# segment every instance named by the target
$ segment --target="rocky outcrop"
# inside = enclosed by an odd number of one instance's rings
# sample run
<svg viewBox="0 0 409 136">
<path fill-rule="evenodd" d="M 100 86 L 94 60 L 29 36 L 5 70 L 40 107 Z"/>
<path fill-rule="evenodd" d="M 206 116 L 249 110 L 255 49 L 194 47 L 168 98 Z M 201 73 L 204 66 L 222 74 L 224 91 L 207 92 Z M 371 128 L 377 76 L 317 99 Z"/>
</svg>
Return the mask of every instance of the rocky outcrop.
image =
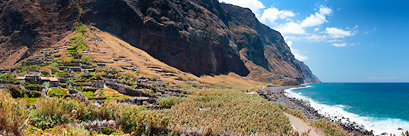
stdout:
<svg viewBox="0 0 409 136">
<path fill-rule="evenodd" d="M 64 33 L 68 30 L 70 30 L 74 28 L 76 20 L 77 10 L 76 1 L 72 0 L 32 0 L 28 1 L 14 0 L 0 0 L 0 23 L 0 36 L 2 36 L 2 40 L 0 42 L 6 42 L 11 43 L 8 45 L 17 46 L 26 46 L 30 47 L 35 46 L 46 46 L 54 43 L 60 40 L 65 37 Z"/>
<path fill-rule="evenodd" d="M 304 62 L 297 60 L 297 61 L 299 64 L 303 74 L 304 79 L 304 83 L 321 83 L 321 81 L 313 74 L 309 68 Z"/>
<path fill-rule="evenodd" d="M 27 46 L 28 48 L 27 54 L 30 55 L 30 52 L 36 51 L 39 48 L 47 47 L 59 41 L 66 36 L 66 32 L 73 29 L 75 25 L 77 14 L 77 8 L 75 0 L 4 0 L 0 0 L 0 61 L 3 67 L 11 67 L 17 62 L 6 60 L 10 58 L 12 53 L 19 52 L 22 46 Z"/>
</svg>

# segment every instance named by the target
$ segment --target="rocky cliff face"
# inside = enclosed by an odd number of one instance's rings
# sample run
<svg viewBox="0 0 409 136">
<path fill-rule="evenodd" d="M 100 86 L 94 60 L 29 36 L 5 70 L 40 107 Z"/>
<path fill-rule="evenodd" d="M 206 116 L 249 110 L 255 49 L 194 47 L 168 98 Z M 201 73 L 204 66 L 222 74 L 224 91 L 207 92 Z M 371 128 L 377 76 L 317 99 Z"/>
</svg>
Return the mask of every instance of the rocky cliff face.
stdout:
<svg viewBox="0 0 409 136">
<path fill-rule="evenodd" d="M 228 26 L 235 36 L 234 40 L 237 45 L 238 49 L 245 58 L 251 62 L 248 67 L 253 74 L 259 75 L 263 75 L 261 80 L 265 80 L 272 81 L 270 80 L 280 79 L 287 77 L 295 79 L 302 84 L 303 78 L 302 73 L 300 67 L 290 49 L 286 43 L 285 43 L 284 39 L 280 33 L 259 22 L 255 16 L 250 9 L 239 7 L 234 5 L 222 3 L 222 7 L 231 18 L 230 18 Z M 251 63 L 253 63 L 258 66 L 261 66 L 262 68 L 254 68 Z M 268 71 L 267 72 L 262 69 L 263 68 Z M 276 75 L 273 75 L 267 73 L 272 73 Z"/>
<path fill-rule="evenodd" d="M 27 46 L 29 50 L 27 50 L 28 54 L 37 48 L 46 47 L 55 43 L 65 37 L 66 31 L 74 28 L 77 15 L 77 8 L 75 0 L 0 0 L 0 61 L 6 61 L 6 59 L 10 59 L 11 54 L 17 53 L 22 47 Z M 1 62 L 0 67 L 7 63 Z M 12 66 L 11 64 L 6 66 Z"/>
<path fill-rule="evenodd" d="M 136 47 L 144 50 L 157 59 L 179 69 L 196 75 L 213 74 L 221 74 L 229 72 L 234 72 L 242 76 L 247 76 L 256 80 L 267 81 L 279 80 L 289 84 L 303 83 L 304 78 L 300 66 L 295 59 L 280 33 L 259 22 L 251 10 L 228 4 L 220 3 L 216 0 L 59 0 L 55 1 L 35 0 L 28 1 L 10 0 L 0 0 L 0 5 L 6 8 L 0 9 L 1 24 L 0 35 L 7 38 L 7 45 L 27 45 L 30 49 L 36 46 L 43 47 L 54 43 L 64 37 L 64 33 L 73 29 L 77 21 L 97 27 L 102 30 L 115 35 Z"/>
<path fill-rule="evenodd" d="M 231 40 L 234 36 L 229 29 L 219 17 L 210 11 L 194 2 L 186 0 L 175 1 L 165 0 L 141 0 L 137 1 L 127 0 L 85 0 L 83 6 L 84 12 L 82 16 L 82 21 L 95 26 L 103 30 L 114 34 L 133 45 L 144 50 L 159 60 L 184 71 L 190 72 L 197 75 L 225 73 L 231 71 L 243 76 L 247 76 L 249 71 L 241 60 L 238 52 Z M 213 11 L 223 13 L 223 11 L 220 6 Z M 208 6 L 213 6 L 211 2 Z"/>
<path fill-rule="evenodd" d="M 313 74 L 309 68 L 304 62 L 300 61 L 297 60 L 297 61 L 299 64 L 303 73 L 304 81 L 304 83 L 321 83 L 321 81 Z"/>
</svg>

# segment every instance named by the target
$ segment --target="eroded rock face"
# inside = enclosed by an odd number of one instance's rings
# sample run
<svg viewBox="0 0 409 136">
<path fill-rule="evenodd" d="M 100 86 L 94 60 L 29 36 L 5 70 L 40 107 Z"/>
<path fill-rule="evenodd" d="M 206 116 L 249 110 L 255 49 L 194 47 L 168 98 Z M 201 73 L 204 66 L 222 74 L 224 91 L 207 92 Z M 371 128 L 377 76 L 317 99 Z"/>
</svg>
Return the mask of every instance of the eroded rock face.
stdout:
<svg viewBox="0 0 409 136">
<path fill-rule="evenodd" d="M 0 45 L 3 43 L 8 43 L 8 46 L 28 46 L 30 49 L 34 46 L 46 46 L 55 43 L 65 37 L 64 33 L 68 30 L 74 29 L 77 13 L 75 1 L 73 0 L 0 0 L 0 38 L 1 36 Z"/>
<path fill-rule="evenodd" d="M 84 3 L 83 8 L 85 9 L 82 18 L 85 22 L 94 25 L 102 30 L 110 32 L 120 37 L 131 44 L 144 50 L 154 57 L 164 62 L 181 70 L 190 72 L 196 75 L 200 75 L 214 73 L 218 74 L 232 71 L 240 75 L 244 76 L 248 75 L 249 71 L 241 60 L 238 52 L 235 48 L 235 44 L 231 42 L 231 38 L 235 36 L 229 30 L 229 29 L 219 17 L 203 7 L 193 2 L 186 0 L 175 1 L 167 0 L 141 0 L 137 1 L 125 0 L 101 0 L 97 1 L 89 0 Z M 220 12 L 224 11 L 219 8 Z"/>
<path fill-rule="evenodd" d="M 313 74 L 309 68 L 304 62 L 300 61 L 297 60 L 300 65 L 301 69 L 303 73 L 304 81 L 304 83 L 321 83 L 321 81 Z"/>
<path fill-rule="evenodd" d="M 251 10 L 228 4 L 222 4 L 215 0 L 141 0 L 137 1 L 125 0 L 104 0 L 96 2 L 95 0 L 88 0 L 83 4 L 84 12 L 82 17 L 83 21 L 94 25 L 102 30 L 110 32 L 120 37 L 133 45 L 146 51 L 156 58 L 168 64 L 184 71 L 190 72 L 196 75 L 225 73 L 231 71 L 237 73 L 242 76 L 247 76 L 252 70 L 251 66 L 256 65 L 260 66 L 270 72 L 290 78 L 299 79 L 302 81 L 303 77 L 299 66 L 280 33 L 260 23 Z M 249 66 L 245 62 L 250 61 Z"/>
<path fill-rule="evenodd" d="M 277 74 L 286 77 L 295 79 L 301 84 L 303 79 L 301 70 L 295 58 L 287 44 L 285 43 L 284 39 L 280 33 L 259 22 L 255 15 L 251 11 L 250 9 L 240 7 L 229 4 L 222 3 L 221 6 L 230 17 L 229 24 L 228 23 L 230 30 L 235 34 L 235 42 L 242 54 L 244 56 L 250 61 L 257 65 L 262 67 L 274 74 Z M 272 77 L 269 79 L 279 78 L 283 77 Z"/>
</svg>

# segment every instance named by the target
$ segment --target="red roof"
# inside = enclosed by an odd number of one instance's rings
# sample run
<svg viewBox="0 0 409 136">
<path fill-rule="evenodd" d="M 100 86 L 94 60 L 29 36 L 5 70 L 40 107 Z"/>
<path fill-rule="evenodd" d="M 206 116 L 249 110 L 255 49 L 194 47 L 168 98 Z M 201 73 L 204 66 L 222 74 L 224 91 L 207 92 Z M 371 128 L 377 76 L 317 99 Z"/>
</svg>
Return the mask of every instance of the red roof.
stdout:
<svg viewBox="0 0 409 136">
<path fill-rule="evenodd" d="M 49 80 L 52 81 L 58 81 L 58 78 L 56 77 L 49 77 Z"/>
<path fill-rule="evenodd" d="M 45 77 L 40 77 L 40 80 L 51 80 L 49 78 Z"/>
</svg>

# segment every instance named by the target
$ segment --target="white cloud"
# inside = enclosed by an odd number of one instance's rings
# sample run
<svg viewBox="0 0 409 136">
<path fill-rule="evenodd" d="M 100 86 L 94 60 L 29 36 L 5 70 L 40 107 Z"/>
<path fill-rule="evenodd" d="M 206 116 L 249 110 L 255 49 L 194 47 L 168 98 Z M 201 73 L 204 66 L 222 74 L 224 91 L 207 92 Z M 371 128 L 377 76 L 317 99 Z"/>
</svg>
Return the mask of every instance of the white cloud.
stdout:
<svg viewBox="0 0 409 136">
<path fill-rule="evenodd" d="M 346 43 L 333 43 L 332 45 L 336 47 L 343 47 L 347 45 Z"/>
<path fill-rule="evenodd" d="M 320 32 L 320 26 L 325 23 L 328 22 L 327 17 L 333 13 L 332 9 L 326 6 L 322 5 L 317 5 L 317 9 L 314 9 L 315 13 L 309 15 L 302 20 L 292 20 L 297 14 L 292 11 L 286 10 L 280 10 L 274 7 L 266 8 L 264 4 L 259 0 L 220 0 L 220 2 L 230 3 L 238 6 L 250 8 L 256 15 L 259 20 L 264 23 L 269 23 L 273 24 L 275 29 L 285 36 L 286 39 L 297 40 L 304 40 L 310 42 L 328 42 L 337 47 L 343 47 L 349 45 L 341 39 L 349 36 L 353 36 L 358 33 L 358 25 L 352 28 L 348 27 L 345 29 L 341 29 L 333 27 L 328 27 L 324 30 Z M 304 56 L 293 50 L 293 54 L 301 60 L 305 60 L 309 57 Z M 312 33 L 307 32 L 306 29 L 311 27 L 315 27 Z M 280 24 L 276 23 L 277 20 L 284 20 L 288 23 Z M 287 42 L 289 46 L 293 45 L 291 41 Z M 359 45 L 357 44 L 348 44 L 351 45 Z M 372 32 L 377 30 L 375 28 Z M 336 9 L 340 11 L 340 8 Z M 367 32 L 364 33 L 367 34 Z"/>
<path fill-rule="evenodd" d="M 276 9 L 278 8 L 272 7 L 271 8 L 265 9 L 263 14 L 262 15 L 260 19 L 261 22 L 266 23 L 267 20 L 271 22 L 272 23 L 274 23 L 275 20 L 280 19 L 285 19 L 289 20 L 288 17 L 292 17 L 295 16 L 295 13 L 291 12 L 293 11 L 281 10 Z"/>
<path fill-rule="evenodd" d="M 289 41 L 288 40 L 287 44 L 291 49 L 292 41 Z"/>
<path fill-rule="evenodd" d="M 292 22 L 288 22 L 290 23 L 287 23 L 283 25 L 279 25 L 276 29 L 277 30 L 281 33 L 284 34 L 290 34 L 288 33 L 295 34 L 306 34 L 306 33 L 303 27 L 300 26 L 300 24 Z"/>
<path fill-rule="evenodd" d="M 321 4 L 319 11 L 320 12 L 317 12 L 313 15 L 311 15 L 302 21 L 301 24 L 302 27 L 311 27 L 320 25 L 327 21 L 325 16 L 330 15 L 328 14 L 332 13 L 332 9 L 329 8 L 322 5 Z"/>
<path fill-rule="evenodd" d="M 318 26 L 324 23 L 325 22 L 329 22 L 326 20 L 326 16 L 330 15 L 332 13 L 332 9 L 322 5 L 320 5 L 319 11 L 312 14 L 308 17 L 307 17 L 303 20 L 301 22 L 297 22 L 297 23 L 292 21 L 285 24 L 278 25 L 276 28 L 277 30 L 283 34 L 306 34 L 305 29 L 306 28 L 311 27 Z"/>
<path fill-rule="evenodd" d="M 289 46 L 291 51 L 296 59 L 301 60 L 299 61 L 303 61 L 308 60 L 308 56 L 307 56 L 300 54 L 300 51 L 291 47 L 292 45 L 292 41 L 288 41 L 286 42 L 288 46 Z"/>
<path fill-rule="evenodd" d="M 258 0 L 220 0 L 220 2 L 223 2 L 232 4 L 251 9 L 256 15 L 257 16 L 259 16 L 260 10 L 265 8 L 264 4 Z"/>
<path fill-rule="evenodd" d="M 329 34 L 332 38 L 342 38 L 348 36 L 352 36 L 356 34 L 351 32 L 352 31 L 347 31 L 340 29 L 332 27 L 328 27 L 327 26 L 326 31 L 325 33 Z"/>
<path fill-rule="evenodd" d="M 327 35 L 317 35 L 313 34 L 311 35 L 305 36 L 305 38 L 307 41 L 314 42 L 318 42 L 326 40 L 328 37 Z"/>
<path fill-rule="evenodd" d="M 293 52 L 294 57 L 298 60 L 303 61 L 308 60 L 308 56 L 306 56 L 302 55 L 297 52 Z"/>
</svg>

